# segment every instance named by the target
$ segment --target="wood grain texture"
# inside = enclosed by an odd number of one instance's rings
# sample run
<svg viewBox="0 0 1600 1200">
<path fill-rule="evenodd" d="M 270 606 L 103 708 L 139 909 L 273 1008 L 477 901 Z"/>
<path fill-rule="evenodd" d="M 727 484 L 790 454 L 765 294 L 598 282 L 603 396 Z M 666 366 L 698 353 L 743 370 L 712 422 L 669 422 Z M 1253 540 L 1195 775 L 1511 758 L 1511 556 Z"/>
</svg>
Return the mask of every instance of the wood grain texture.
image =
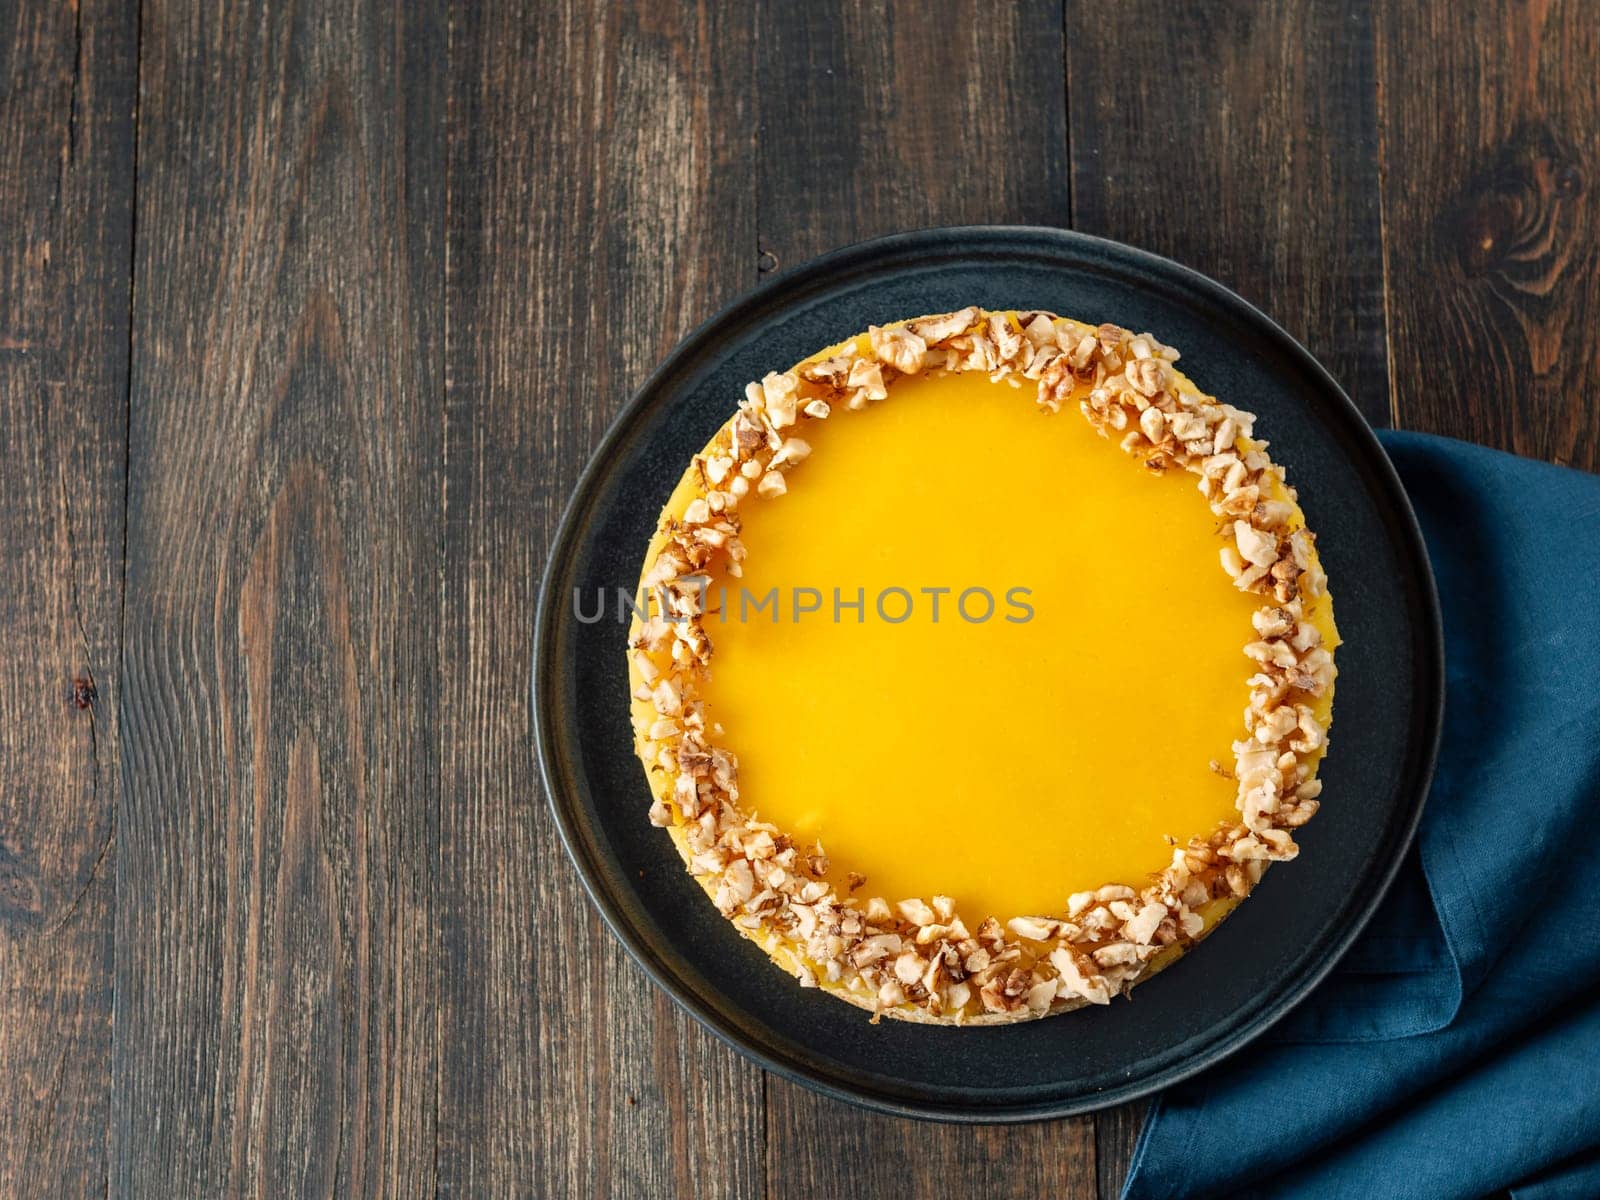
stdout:
<svg viewBox="0 0 1600 1200">
<path fill-rule="evenodd" d="M 1097 1187 L 1101 1200 L 1115 1200 L 1120 1196 L 1151 1102 L 1144 1100 L 1121 1105 L 1095 1114 Z"/>
<path fill-rule="evenodd" d="M 1569 465 L 1600 470 L 1600 84 L 1600 12 L 1590 0 L 1509 2 L 1446 6 L 1406 0 L 1377 8 L 1384 156 L 1385 241 L 1390 284 L 1390 330 L 1396 409 L 1403 426 L 1453 435 Z"/>
<path fill-rule="evenodd" d="M 117 1195 L 402 1196 L 434 1193 L 437 957 L 432 895 L 439 803 L 435 754 L 439 520 L 445 30 L 422 7 L 143 3 L 124 702 L 111 1193 Z"/>
<path fill-rule="evenodd" d="M 967 1129 L 872 1117 L 760 1073 L 675 1010 L 602 930 L 563 857 L 535 780 L 527 683 L 534 589 L 561 506 L 606 423 L 661 355 L 724 300 L 818 252 L 885 232 L 966 221 L 1069 225 L 1169 254 L 1230 284 L 1307 343 L 1376 423 L 1396 422 L 1600 470 L 1600 23 L 1589 0 L 1342 5 L 1305 0 L 960 3 L 575 0 L 344 0 L 313 4 L 12 0 L 0 16 L 0 464 L 0 1195 L 502 1195 L 640 1197 L 1116 1196 L 1145 1110 L 1007 1129 Z"/>
<path fill-rule="evenodd" d="M 1368 10 L 1303 0 L 1240 0 L 1195 6 L 1136 0 L 1107 20 L 1103 6 L 1068 0 L 1066 25 L 1074 228 L 1165 254 L 1216 278 L 1250 300 L 1304 343 L 1342 384 L 1372 423 L 1390 423 L 1377 156 L 1374 37 Z M 1142 1103 L 1098 1116 L 1099 1194 L 1118 1195 L 1147 1109 Z"/>
<path fill-rule="evenodd" d="M 100 1195 L 105 1189 L 112 1007 L 112 956 L 125 443 L 136 29 L 124 6 L 87 0 L 80 8 L 26 0 L 0 14 L 0 356 L 0 721 L 0 1196 Z"/>
<path fill-rule="evenodd" d="M 1067 29 L 1075 228 L 1163 253 L 1216 278 L 1265 310 L 1328 367 L 1372 422 L 1388 424 L 1383 278 L 1378 193 L 1374 47 L 1370 13 L 1364 8 L 1304 0 L 1238 0 L 1194 6 L 1142 0 L 1119 6 L 1113 20 L 1088 0 L 1068 0 Z"/>
<path fill-rule="evenodd" d="M 604 427 L 656 361 L 699 320 L 756 280 L 750 30 L 734 5 L 459 4 L 452 16 L 449 185 L 448 370 L 439 744 L 443 776 L 441 891 L 444 967 L 438 1170 L 441 1195 L 758 1197 L 761 1193 L 761 1074 L 670 1006 L 601 926 L 564 857 L 535 778 L 528 690 L 533 609 L 542 560 L 562 505 Z"/>
<path fill-rule="evenodd" d="M 768 0 L 757 9 L 757 33 L 760 118 L 759 220 L 765 270 L 781 270 L 831 248 L 885 233 L 933 225 L 971 223 L 1066 224 L 1069 216 L 1061 13 L 1059 3 L 927 6 L 888 0 L 860 5 L 849 0 L 794 5 Z M 769 1078 L 766 1128 L 769 1196 L 888 1197 L 950 1189 L 958 1193 L 1082 1197 L 1095 1195 L 1093 1122 L 1088 1118 L 1010 1130 L 968 1128 L 873 1116 Z"/>
<path fill-rule="evenodd" d="M 1035 1200 L 1039 1197 L 1094 1197 L 1097 1193 L 1092 1119 L 1083 1119 L 1004 1126 L 949 1126 L 864 1113 L 770 1075 L 767 1132 L 769 1200 L 809 1200 L 814 1197 L 878 1198 L 970 1196 L 993 1200 Z"/>
<path fill-rule="evenodd" d="M 761 0 L 756 9 L 760 119 L 760 233 L 767 272 L 794 266 L 828 249 L 877 235 L 936 225 L 991 223 L 1067 225 L 1069 216 L 1060 0 L 1028 0 L 996 6 L 972 0 L 933 6 L 902 0 L 817 0 L 802 4 Z"/>
</svg>

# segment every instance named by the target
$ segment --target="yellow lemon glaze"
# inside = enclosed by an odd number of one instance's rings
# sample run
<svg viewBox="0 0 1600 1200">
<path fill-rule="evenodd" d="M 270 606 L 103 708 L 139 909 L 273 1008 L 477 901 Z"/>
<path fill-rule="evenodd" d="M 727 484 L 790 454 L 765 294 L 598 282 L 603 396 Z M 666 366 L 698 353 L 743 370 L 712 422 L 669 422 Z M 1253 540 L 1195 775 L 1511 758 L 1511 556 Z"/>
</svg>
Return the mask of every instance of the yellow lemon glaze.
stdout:
<svg viewBox="0 0 1600 1200">
<path fill-rule="evenodd" d="M 812 451 L 781 498 L 749 498 L 739 509 L 747 555 L 742 580 L 712 575 L 705 627 L 716 653 L 701 695 L 738 761 L 741 806 L 801 840 L 821 842 L 839 885 L 851 871 L 867 877 L 860 894 L 899 898 L 947 894 L 973 919 L 1061 911 L 1069 894 L 1117 881 L 1139 887 L 1171 860 L 1172 846 L 1236 818 L 1233 780 L 1212 769 L 1244 734 L 1252 615 L 1262 598 L 1237 590 L 1219 564 L 1219 524 L 1187 471 L 1150 472 L 1099 434 L 1070 406 L 1051 416 L 1034 404 L 1033 389 L 968 372 L 896 380 L 886 400 L 806 426 Z M 680 514 L 702 489 L 690 470 L 663 511 L 663 522 Z M 1330 599 L 1306 605 L 1330 648 L 1338 643 Z M 1202 910 L 1209 926 L 1233 905 L 1220 901 Z M 1326 720 L 1332 694 L 1317 705 Z"/>
</svg>

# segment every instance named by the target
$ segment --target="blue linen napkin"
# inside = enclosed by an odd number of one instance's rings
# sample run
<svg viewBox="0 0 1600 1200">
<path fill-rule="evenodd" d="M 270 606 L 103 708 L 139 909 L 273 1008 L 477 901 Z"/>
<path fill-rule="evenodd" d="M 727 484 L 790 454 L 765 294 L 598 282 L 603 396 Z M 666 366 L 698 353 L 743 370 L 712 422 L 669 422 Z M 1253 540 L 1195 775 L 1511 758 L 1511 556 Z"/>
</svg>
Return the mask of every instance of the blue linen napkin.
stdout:
<svg viewBox="0 0 1600 1200">
<path fill-rule="evenodd" d="M 1417 509 L 1440 591 L 1446 643 L 1447 697 L 1443 746 L 1415 847 L 1373 924 L 1324 984 L 1282 1023 L 1229 1062 L 1165 1093 L 1151 1109 L 1123 1195 L 1126 1200 L 1208 1196 L 1470 1198 L 1509 1188 L 1519 1200 L 1600 1198 L 1600 539 L 1600 478 L 1441 438 L 1387 432 L 1381 436 Z"/>
</svg>

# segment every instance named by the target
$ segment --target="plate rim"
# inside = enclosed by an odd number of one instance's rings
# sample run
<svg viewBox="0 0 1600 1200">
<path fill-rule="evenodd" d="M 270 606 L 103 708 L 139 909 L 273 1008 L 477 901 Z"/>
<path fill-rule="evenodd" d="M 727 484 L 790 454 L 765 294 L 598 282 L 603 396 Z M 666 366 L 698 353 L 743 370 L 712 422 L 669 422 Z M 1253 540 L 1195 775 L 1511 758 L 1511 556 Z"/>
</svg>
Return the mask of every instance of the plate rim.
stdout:
<svg viewBox="0 0 1600 1200">
<path fill-rule="evenodd" d="M 1173 259 L 1110 239 L 1050 226 L 989 224 L 927 227 L 890 233 L 834 248 L 736 296 L 687 333 L 630 394 L 595 445 L 564 506 L 541 571 L 535 607 L 530 679 L 534 752 L 541 786 L 565 853 L 592 904 L 635 963 L 678 1007 L 736 1052 L 782 1078 L 843 1102 L 889 1115 L 954 1124 L 1018 1124 L 1081 1115 L 1153 1095 L 1233 1056 L 1285 1018 L 1332 972 L 1364 930 L 1387 895 L 1413 842 L 1430 792 L 1443 731 L 1446 669 L 1441 609 L 1435 577 L 1413 504 L 1374 429 L 1331 373 L 1296 339 L 1263 311 L 1216 280 Z M 1009 239 L 1054 241 L 1124 262 L 1145 273 L 1168 277 L 1254 324 L 1317 383 L 1342 414 L 1395 507 L 1392 514 L 1417 573 L 1419 610 L 1426 628 L 1416 630 L 1416 643 L 1432 660 L 1418 665 L 1417 690 L 1431 708 L 1409 810 L 1377 883 L 1322 957 L 1299 975 L 1249 1023 L 1145 1079 L 1075 1099 L 993 1105 L 921 1102 L 858 1089 L 800 1065 L 777 1059 L 682 985 L 670 966 L 632 926 L 586 854 L 573 817 L 558 800 L 557 746 L 562 732 L 549 726 L 559 605 L 551 600 L 554 583 L 580 541 L 579 514 L 588 511 L 608 459 L 660 384 L 701 351 L 717 330 L 785 293 L 804 288 L 850 264 L 926 244 L 961 241 L 994 245 Z"/>
</svg>

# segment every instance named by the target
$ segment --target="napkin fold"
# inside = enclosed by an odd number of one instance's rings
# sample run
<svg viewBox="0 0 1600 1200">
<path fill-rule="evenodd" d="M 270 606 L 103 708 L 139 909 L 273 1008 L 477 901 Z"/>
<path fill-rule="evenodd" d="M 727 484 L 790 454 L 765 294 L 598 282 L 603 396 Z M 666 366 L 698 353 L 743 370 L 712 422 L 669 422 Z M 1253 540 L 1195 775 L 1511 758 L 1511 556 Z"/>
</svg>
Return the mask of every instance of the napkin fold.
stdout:
<svg viewBox="0 0 1600 1200">
<path fill-rule="evenodd" d="M 1509 1188 L 1519 1200 L 1600 1198 L 1600 502 L 1600 478 L 1437 437 L 1388 431 L 1381 436 L 1417 511 L 1440 592 L 1446 645 L 1446 716 L 1439 762 L 1415 845 L 1377 916 L 1334 973 L 1296 1011 L 1241 1054 L 1164 1094 L 1150 1111 L 1123 1194 L 1126 1200 L 1208 1196 L 1470 1198 Z"/>
</svg>

